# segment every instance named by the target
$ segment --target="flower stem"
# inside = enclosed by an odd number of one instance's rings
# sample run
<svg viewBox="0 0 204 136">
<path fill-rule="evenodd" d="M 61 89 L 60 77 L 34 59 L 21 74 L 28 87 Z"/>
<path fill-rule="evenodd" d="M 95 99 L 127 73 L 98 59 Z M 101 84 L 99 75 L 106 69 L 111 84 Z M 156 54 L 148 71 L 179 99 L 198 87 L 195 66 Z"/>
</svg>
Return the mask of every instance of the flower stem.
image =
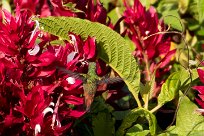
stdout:
<svg viewBox="0 0 204 136">
<path fill-rule="evenodd" d="M 143 107 L 142 106 L 138 96 L 138 93 L 137 95 L 133 95 L 136 101 L 139 108 Z"/>
<path fill-rule="evenodd" d="M 150 112 L 153 113 L 155 112 L 163 106 L 164 105 L 158 104 L 157 106 L 153 108 Z"/>
<path fill-rule="evenodd" d="M 149 97 L 150 92 L 149 92 L 146 97 L 145 101 L 144 108 L 148 110 Z"/>
</svg>

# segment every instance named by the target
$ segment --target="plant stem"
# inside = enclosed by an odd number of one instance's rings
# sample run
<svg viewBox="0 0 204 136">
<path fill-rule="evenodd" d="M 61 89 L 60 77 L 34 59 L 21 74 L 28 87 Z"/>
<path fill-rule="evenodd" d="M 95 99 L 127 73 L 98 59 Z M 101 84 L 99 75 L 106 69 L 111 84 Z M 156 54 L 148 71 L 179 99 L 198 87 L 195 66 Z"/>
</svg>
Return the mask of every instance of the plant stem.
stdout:
<svg viewBox="0 0 204 136">
<path fill-rule="evenodd" d="M 138 93 L 137 95 L 133 95 L 136 101 L 139 108 L 143 107 L 142 106 L 138 96 Z"/>
<path fill-rule="evenodd" d="M 142 49 L 142 53 L 145 65 L 145 69 L 146 71 L 145 76 L 146 84 L 149 80 L 150 82 L 151 77 L 150 66 L 148 56 L 146 52 L 144 52 L 146 51 Z M 141 45 L 141 48 L 144 48 L 145 46 L 145 44 L 143 38 L 141 34 L 138 26 L 135 27 L 135 28 L 139 41 Z M 147 109 L 148 109 L 148 103 L 149 101 L 150 89 L 145 100 L 145 103 L 144 108 Z"/>
<path fill-rule="evenodd" d="M 143 53 L 145 65 L 147 74 L 146 73 L 146 77 L 147 81 L 150 81 L 151 77 L 150 79 L 151 75 L 150 68 L 148 60 L 148 57 L 146 53 Z"/>
<path fill-rule="evenodd" d="M 157 106 L 153 108 L 150 112 L 153 113 L 162 107 L 164 105 L 158 104 Z"/>
<path fill-rule="evenodd" d="M 151 93 L 149 92 L 146 97 L 145 101 L 144 108 L 148 110 L 149 95 Z"/>
</svg>

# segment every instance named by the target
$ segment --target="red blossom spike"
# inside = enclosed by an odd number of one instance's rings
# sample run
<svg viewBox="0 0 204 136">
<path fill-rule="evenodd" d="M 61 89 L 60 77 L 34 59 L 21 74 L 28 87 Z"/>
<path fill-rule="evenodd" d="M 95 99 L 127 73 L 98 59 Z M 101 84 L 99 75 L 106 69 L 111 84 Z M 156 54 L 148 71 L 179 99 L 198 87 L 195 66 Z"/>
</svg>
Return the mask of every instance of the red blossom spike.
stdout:
<svg viewBox="0 0 204 136">
<path fill-rule="evenodd" d="M 201 112 L 203 115 L 204 103 L 204 86 L 193 86 L 192 88 L 198 91 L 199 92 L 198 97 L 199 95 L 200 99 L 197 98 L 195 99 L 197 103 L 201 106 L 202 109 L 199 109 L 198 112 Z M 197 70 L 199 77 L 200 80 L 203 84 L 204 82 L 204 70 L 200 69 L 197 69 Z"/>
<path fill-rule="evenodd" d="M 204 70 L 198 69 L 197 70 L 198 74 L 201 82 L 204 83 Z"/>
</svg>

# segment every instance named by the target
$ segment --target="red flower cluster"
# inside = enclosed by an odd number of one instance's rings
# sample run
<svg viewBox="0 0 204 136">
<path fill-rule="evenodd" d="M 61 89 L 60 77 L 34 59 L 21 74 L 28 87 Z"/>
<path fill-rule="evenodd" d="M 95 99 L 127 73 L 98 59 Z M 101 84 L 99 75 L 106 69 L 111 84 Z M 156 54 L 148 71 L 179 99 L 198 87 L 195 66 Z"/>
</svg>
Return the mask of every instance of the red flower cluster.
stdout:
<svg viewBox="0 0 204 136">
<path fill-rule="evenodd" d="M 0 130 L 0 135 L 59 135 L 68 131 L 74 120 L 80 117 L 85 113 L 82 83 L 79 79 L 75 79 L 66 74 L 59 71 L 55 68 L 60 67 L 74 71 L 81 72 L 87 72 L 87 61 L 95 60 L 96 54 L 96 48 L 95 39 L 90 37 L 84 41 L 78 36 L 73 34 L 69 34 L 71 41 L 69 42 L 65 42 L 65 46 L 51 46 L 49 41 L 39 30 L 39 23 L 31 20 L 31 14 L 26 10 L 19 10 L 23 2 L 20 3 L 16 2 L 16 16 L 14 17 L 9 13 L 3 9 L 4 19 L 0 23 L 0 118 L 1 125 Z M 37 10 L 30 8 L 35 13 Z"/>
<path fill-rule="evenodd" d="M 169 71 L 170 67 L 169 63 L 176 50 L 170 50 L 170 38 L 165 36 L 161 34 L 156 34 L 161 31 L 162 31 L 162 26 L 161 28 L 162 23 L 160 24 L 156 11 L 153 7 L 150 7 L 148 11 L 143 7 L 139 0 L 135 0 L 133 7 L 129 6 L 129 4 L 125 2 L 125 5 L 126 9 L 124 13 L 125 21 L 125 23 L 127 27 L 127 31 L 128 35 L 130 38 L 134 43 L 136 47 L 135 51 L 133 53 L 135 57 L 139 58 L 140 63 L 146 65 L 144 69 L 145 79 L 146 81 L 150 81 L 151 73 L 154 73 L 156 70 L 156 75 L 157 79 L 162 78 L 161 76 L 168 71 Z"/>
<path fill-rule="evenodd" d="M 94 0 L 50 0 L 51 1 L 43 0 L 35 0 L 33 3 L 33 0 L 14 0 L 16 4 L 17 3 L 18 3 L 21 9 L 28 9 L 32 14 L 36 15 L 40 15 L 41 17 L 50 16 L 70 16 L 74 17 L 85 18 L 91 21 L 95 22 L 99 22 L 105 24 L 106 24 L 107 14 L 106 10 L 102 5 L 99 0 L 97 0 L 97 2 L 95 6 L 94 4 Z"/>
<path fill-rule="evenodd" d="M 204 86 L 195 86 L 192 88 L 196 90 L 200 93 L 197 95 L 201 98 L 200 99 L 196 98 L 195 99 L 197 102 L 201 107 L 201 109 L 197 109 L 199 110 L 197 111 L 203 114 L 204 114 Z M 197 70 L 198 74 L 201 82 L 204 83 L 204 70 L 198 69 Z"/>
</svg>

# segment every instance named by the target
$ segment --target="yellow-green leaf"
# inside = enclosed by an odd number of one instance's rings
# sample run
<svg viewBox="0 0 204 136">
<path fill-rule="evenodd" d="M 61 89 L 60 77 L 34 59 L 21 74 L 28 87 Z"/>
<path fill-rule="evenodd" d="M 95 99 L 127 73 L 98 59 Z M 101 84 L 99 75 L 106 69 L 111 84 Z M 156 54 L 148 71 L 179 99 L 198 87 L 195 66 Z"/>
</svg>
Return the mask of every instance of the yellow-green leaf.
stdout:
<svg viewBox="0 0 204 136">
<path fill-rule="evenodd" d="M 102 24 L 88 21 L 88 20 L 70 17 L 49 17 L 45 18 L 41 18 L 35 19 L 39 21 L 40 25 L 43 30 L 59 37 L 65 40 L 68 40 L 68 32 L 72 32 L 79 35 L 83 38 L 85 39 L 89 36 L 94 37 L 96 38 L 98 54 L 99 59 L 100 58 L 108 64 L 119 74 L 121 78 L 123 78 L 129 89 L 135 98 L 137 99 L 139 91 L 140 77 L 140 73 L 138 65 L 134 57 L 132 56 L 130 48 L 127 43 L 126 40 L 117 33 L 108 27 Z"/>
</svg>

